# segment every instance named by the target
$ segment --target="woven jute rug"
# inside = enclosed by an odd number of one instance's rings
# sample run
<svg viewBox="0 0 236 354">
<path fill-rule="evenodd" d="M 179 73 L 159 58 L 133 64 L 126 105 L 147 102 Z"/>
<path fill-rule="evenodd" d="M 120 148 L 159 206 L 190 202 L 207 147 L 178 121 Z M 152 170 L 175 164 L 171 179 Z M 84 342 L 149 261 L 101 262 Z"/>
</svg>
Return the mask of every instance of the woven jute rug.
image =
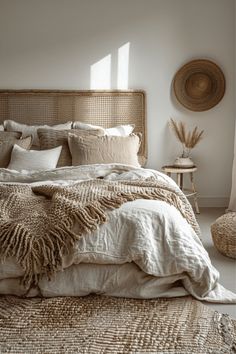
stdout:
<svg viewBox="0 0 236 354">
<path fill-rule="evenodd" d="M 0 298 L 0 353 L 34 354 L 39 353 L 130 353 L 154 353 L 199 354 L 210 353 L 214 354 L 223 353 L 236 353 L 236 322 L 225 315 L 222 315 L 190 297 L 169 299 L 147 300 L 121 299 L 90 295 L 90 296 L 77 298 L 73 297 L 43 299 L 39 298 L 31 299 L 22 299 L 10 296 Z"/>
</svg>

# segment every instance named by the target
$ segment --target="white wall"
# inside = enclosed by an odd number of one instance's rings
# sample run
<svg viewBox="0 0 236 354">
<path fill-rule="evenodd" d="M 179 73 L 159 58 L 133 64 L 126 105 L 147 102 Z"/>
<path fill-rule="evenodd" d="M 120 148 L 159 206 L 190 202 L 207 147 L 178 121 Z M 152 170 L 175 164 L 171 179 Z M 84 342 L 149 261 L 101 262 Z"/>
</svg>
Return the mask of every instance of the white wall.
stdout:
<svg viewBox="0 0 236 354">
<path fill-rule="evenodd" d="M 233 153 L 234 115 L 234 71 L 235 67 L 234 46 L 234 0 L 19 0 L 0 0 L 0 88 L 37 88 L 90 89 L 90 66 L 111 53 L 111 87 L 116 89 L 117 71 L 117 49 L 130 41 L 129 88 L 139 88 L 147 91 L 147 102 L 149 149 L 148 167 L 158 168 L 174 159 L 179 153 L 180 147 L 168 128 L 167 123 L 170 117 L 184 120 L 192 127 L 196 125 L 205 130 L 204 140 L 194 150 L 192 155 L 199 167 L 197 178 L 198 190 L 203 198 L 201 202 L 210 205 L 227 205 L 231 184 L 231 173 Z M 171 91 L 171 81 L 177 69 L 192 58 L 210 58 L 220 65 L 225 74 L 227 87 L 222 102 L 209 111 L 198 113 L 187 111 L 176 102 Z"/>
<path fill-rule="evenodd" d="M 234 156 L 232 172 L 232 186 L 230 199 L 229 210 L 234 211 L 236 211 L 236 89 L 235 92 L 235 129 L 234 148 Z M 236 20 L 235 23 L 235 64 L 235 69 L 236 67 Z M 235 21 L 236 19 L 236 0 L 235 1 Z M 236 69 L 235 71 L 235 83 L 236 81 Z"/>
</svg>

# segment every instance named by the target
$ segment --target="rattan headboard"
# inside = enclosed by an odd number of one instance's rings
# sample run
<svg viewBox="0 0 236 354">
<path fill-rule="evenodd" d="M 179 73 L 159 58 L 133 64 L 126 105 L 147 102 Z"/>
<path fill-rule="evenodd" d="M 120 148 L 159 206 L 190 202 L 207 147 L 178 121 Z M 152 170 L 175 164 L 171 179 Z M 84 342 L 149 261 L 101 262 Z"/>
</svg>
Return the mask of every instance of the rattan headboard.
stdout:
<svg viewBox="0 0 236 354">
<path fill-rule="evenodd" d="M 142 132 L 142 142 L 140 150 L 140 161 L 143 166 L 147 159 L 147 146 L 145 100 L 145 92 L 133 90 L 121 91 L 117 90 L 99 91 L 43 90 L 0 90 L 0 123 L 7 119 L 11 119 L 22 123 L 36 125 L 45 124 L 52 125 L 69 121 L 76 121 L 78 120 L 89 123 L 102 126 L 106 128 L 122 124 L 135 124 L 135 132 Z"/>
</svg>

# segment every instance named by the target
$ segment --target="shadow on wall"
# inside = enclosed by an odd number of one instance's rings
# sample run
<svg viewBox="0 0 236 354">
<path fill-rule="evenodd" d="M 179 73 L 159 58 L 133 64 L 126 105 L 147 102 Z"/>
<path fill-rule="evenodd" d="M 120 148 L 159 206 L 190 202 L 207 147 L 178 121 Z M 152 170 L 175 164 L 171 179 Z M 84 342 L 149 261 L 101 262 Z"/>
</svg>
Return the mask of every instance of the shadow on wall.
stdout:
<svg viewBox="0 0 236 354">
<path fill-rule="evenodd" d="M 115 73 L 116 77 L 115 80 L 117 89 L 128 89 L 129 83 L 129 60 L 130 46 L 130 42 L 128 42 L 123 45 L 117 50 L 117 54 L 115 57 L 110 54 L 107 55 L 95 63 L 91 65 L 90 70 L 90 89 L 96 90 L 99 89 L 105 89 L 109 90 L 112 86 L 112 72 Z M 112 66 L 116 64 L 116 68 L 112 71 Z"/>
</svg>

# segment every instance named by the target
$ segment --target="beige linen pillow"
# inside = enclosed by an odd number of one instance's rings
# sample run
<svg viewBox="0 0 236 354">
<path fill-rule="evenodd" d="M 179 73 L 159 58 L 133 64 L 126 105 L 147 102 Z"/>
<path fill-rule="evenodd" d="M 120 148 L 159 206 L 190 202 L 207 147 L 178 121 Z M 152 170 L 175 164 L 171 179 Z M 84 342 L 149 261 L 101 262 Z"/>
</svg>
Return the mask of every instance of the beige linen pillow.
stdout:
<svg viewBox="0 0 236 354">
<path fill-rule="evenodd" d="M 15 144 L 25 149 L 30 149 L 32 142 L 32 138 L 31 136 L 21 139 L 19 139 L 22 133 L 18 132 L 0 132 L 0 168 L 6 168 L 8 165 L 10 161 L 12 149 Z"/>
<path fill-rule="evenodd" d="M 73 129 L 81 129 L 85 130 L 90 131 L 94 130 L 99 129 L 103 130 L 104 134 L 102 135 L 115 136 L 126 136 L 130 135 L 133 131 L 135 127 L 135 125 L 133 124 L 129 124 L 116 126 L 111 128 L 103 128 L 103 127 L 85 123 L 79 121 L 75 121 L 74 123 L 73 121 Z"/>
<path fill-rule="evenodd" d="M 140 139 L 138 135 L 132 134 L 126 137 L 114 136 L 97 136 L 77 137 L 69 134 L 68 140 L 69 146 L 72 156 L 72 165 L 102 164 L 115 163 L 119 163 L 131 165 L 138 167 L 140 167 L 138 160 L 138 154 L 140 143 Z"/>
<path fill-rule="evenodd" d="M 15 144 L 12 150 L 11 159 L 9 164 L 7 168 L 13 170 L 19 171 L 26 170 L 31 171 L 48 170 L 56 168 L 57 163 L 61 152 L 62 147 L 60 146 L 53 149 L 43 150 L 26 150 Z"/>
<path fill-rule="evenodd" d="M 98 135 L 104 135 L 103 131 L 101 130 L 85 131 L 80 129 L 66 130 L 63 131 L 50 129 L 38 129 L 38 136 L 40 144 L 40 150 L 50 149 L 58 146 L 62 146 L 62 149 L 59 160 L 56 167 L 71 166 L 72 164 L 72 159 L 70 151 L 68 144 L 68 133 L 72 133 L 77 136 Z"/>
<path fill-rule="evenodd" d="M 22 137 L 25 137 L 31 135 L 33 138 L 32 145 L 35 147 L 39 147 L 39 142 L 38 138 L 37 131 L 40 128 L 44 128 L 60 130 L 64 130 L 71 129 L 72 125 L 72 122 L 68 122 L 61 124 L 51 126 L 47 125 L 29 125 L 16 122 L 12 120 L 5 120 L 4 123 L 4 127 L 6 131 L 13 131 L 22 132 Z"/>
</svg>

